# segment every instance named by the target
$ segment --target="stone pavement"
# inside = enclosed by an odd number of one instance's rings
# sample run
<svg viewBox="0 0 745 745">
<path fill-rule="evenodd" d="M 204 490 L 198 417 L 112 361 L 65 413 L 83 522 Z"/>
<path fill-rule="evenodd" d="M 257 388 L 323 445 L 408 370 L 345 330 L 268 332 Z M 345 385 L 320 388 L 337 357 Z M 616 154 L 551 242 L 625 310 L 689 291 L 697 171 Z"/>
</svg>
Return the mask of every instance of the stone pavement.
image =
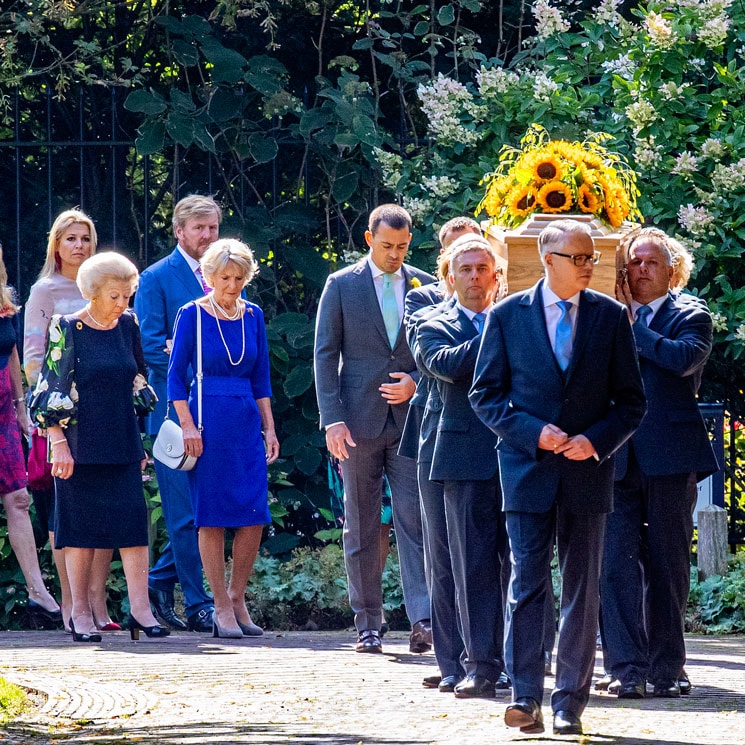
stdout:
<svg viewBox="0 0 745 745">
<path fill-rule="evenodd" d="M 352 632 L 269 632 L 264 637 L 232 641 L 191 633 L 175 634 L 166 639 L 131 642 L 126 631 L 105 635 L 101 645 L 75 644 L 61 632 L 0 632 L 0 675 L 35 692 L 35 707 L 0 733 L 0 745 L 119 745 L 136 742 L 148 745 L 200 745 L 207 742 L 228 745 L 275 745 L 281 743 L 309 745 L 478 745 L 514 742 L 571 742 L 636 745 L 742 745 L 745 741 L 745 637 L 689 637 L 687 669 L 694 686 L 692 695 L 675 700 L 651 699 L 624 703 L 607 694 L 593 694 L 583 719 L 587 734 L 582 738 L 552 736 L 547 693 L 543 710 L 550 726 L 542 736 L 526 736 L 504 726 L 503 713 L 509 696 L 503 693 L 495 700 L 462 700 L 421 687 L 421 677 L 435 673 L 433 655 L 409 655 L 407 634 L 393 632 L 384 637 L 384 655 L 355 654 Z"/>
</svg>

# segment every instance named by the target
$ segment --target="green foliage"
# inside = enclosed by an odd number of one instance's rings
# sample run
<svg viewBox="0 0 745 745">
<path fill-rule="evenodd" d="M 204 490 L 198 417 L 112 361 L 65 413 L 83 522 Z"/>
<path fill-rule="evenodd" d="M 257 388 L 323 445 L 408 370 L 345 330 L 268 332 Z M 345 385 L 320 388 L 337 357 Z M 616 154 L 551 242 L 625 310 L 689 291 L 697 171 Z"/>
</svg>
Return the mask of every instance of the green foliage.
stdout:
<svg viewBox="0 0 745 745">
<path fill-rule="evenodd" d="M 13 719 L 22 713 L 27 704 L 26 696 L 23 690 L 17 686 L 8 682 L 5 678 L 0 678 L 0 725 L 4 724 Z"/>
<path fill-rule="evenodd" d="M 745 633 L 745 552 L 740 552 L 730 560 L 728 575 L 710 577 L 702 582 L 698 581 L 694 572 L 692 576 L 691 592 L 689 598 L 689 614 L 695 622 L 701 623 L 707 634 Z"/>
</svg>

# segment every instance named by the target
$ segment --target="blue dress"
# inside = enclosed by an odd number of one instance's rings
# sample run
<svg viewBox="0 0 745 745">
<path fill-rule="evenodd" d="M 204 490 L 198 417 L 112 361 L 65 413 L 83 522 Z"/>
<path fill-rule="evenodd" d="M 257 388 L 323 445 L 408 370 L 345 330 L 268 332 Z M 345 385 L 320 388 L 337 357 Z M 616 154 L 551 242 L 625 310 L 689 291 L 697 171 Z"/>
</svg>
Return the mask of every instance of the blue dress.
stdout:
<svg viewBox="0 0 745 745">
<path fill-rule="evenodd" d="M 256 400 L 271 397 L 268 347 L 263 313 L 257 305 L 248 302 L 242 319 L 219 322 L 205 310 L 199 309 L 202 319 L 203 395 L 203 453 L 188 476 L 196 527 L 242 527 L 270 523 L 266 456 L 259 413 Z M 195 374 L 196 366 L 196 303 L 189 303 L 180 309 L 175 322 L 173 344 L 168 373 L 168 401 L 187 400 L 194 422 L 198 423 Z M 231 364 L 225 347 L 226 343 L 233 361 L 239 361 L 242 348 L 242 325 L 245 330 L 245 352 L 239 365 Z"/>
</svg>

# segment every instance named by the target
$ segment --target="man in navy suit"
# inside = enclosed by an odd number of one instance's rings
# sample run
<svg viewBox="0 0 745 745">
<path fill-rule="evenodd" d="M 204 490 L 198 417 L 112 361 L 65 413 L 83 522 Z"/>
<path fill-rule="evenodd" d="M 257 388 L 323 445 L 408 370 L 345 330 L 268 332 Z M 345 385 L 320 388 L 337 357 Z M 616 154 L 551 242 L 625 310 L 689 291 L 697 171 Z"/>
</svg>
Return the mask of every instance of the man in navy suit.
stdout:
<svg viewBox="0 0 745 745">
<path fill-rule="evenodd" d="M 644 698 L 648 679 L 656 697 L 676 697 L 691 690 L 683 669 L 685 661 L 684 620 L 690 580 L 690 551 L 693 529 L 692 511 L 697 493 L 690 485 L 719 469 L 696 398 L 702 372 L 712 348 L 712 317 L 704 303 L 691 297 L 673 295 L 668 290 L 674 271 L 673 253 L 681 250 L 661 230 L 642 228 L 628 247 L 627 281 L 618 283 L 617 296 L 625 303 L 633 328 L 649 410 L 638 430 L 617 456 L 614 511 L 608 518 L 601 586 L 603 641 L 607 667 L 619 683 L 615 689 L 620 699 Z"/>
<path fill-rule="evenodd" d="M 513 685 L 513 702 L 506 708 L 505 723 L 527 733 L 541 733 L 544 728 L 541 709 L 544 681 L 543 645 L 545 604 L 550 601 L 546 579 L 556 539 L 562 583 L 556 679 L 551 699 L 554 734 L 582 734 L 581 715 L 588 701 L 594 663 L 599 599 L 599 576 L 606 513 L 612 509 L 614 453 L 633 434 L 645 411 L 644 395 L 631 330 L 622 304 L 588 289 L 597 255 L 588 226 L 575 220 L 556 220 L 542 231 L 537 244 L 546 275 L 533 287 L 503 300 L 489 312 L 482 337 L 470 399 L 478 416 L 499 438 L 499 464 L 512 566 L 505 622 L 505 663 Z"/>
<path fill-rule="evenodd" d="M 156 435 L 164 419 L 167 405 L 167 372 L 171 342 L 176 315 L 181 306 L 204 295 L 208 288 L 202 282 L 199 260 L 211 243 L 217 240 L 222 214 L 219 205 L 209 197 L 191 195 L 176 203 L 173 215 L 173 228 L 178 244 L 170 254 L 142 272 L 134 306 L 139 319 L 143 351 L 149 370 L 149 381 L 158 396 L 156 408 L 148 418 L 148 433 Z M 204 588 L 202 569 L 186 473 L 170 469 L 156 460 L 155 467 L 160 490 L 163 513 L 169 540 L 158 561 L 149 574 L 150 599 L 155 613 L 162 622 L 175 629 L 207 632 L 212 630 L 213 600 Z M 176 581 L 180 583 L 184 596 L 187 619 L 186 624 L 175 614 L 173 592 Z M 178 420 L 172 408 L 168 417 Z"/>
<path fill-rule="evenodd" d="M 397 204 L 385 204 L 371 211 L 365 238 L 371 252 L 364 260 L 332 274 L 325 284 L 317 315 L 314 360 L 315 381 L 321 421 L 329 452 L 341 461 L 345 495 L 344 549 L 351 606 L 355 615 L 358 652 L 381 652 L 382 589 L 380 572 L 379 543 L 382 480 L 385 473 L 389 481 L 406 611 L 412 625 L 409 649 L 422 652 L 431 640 L 429 597 L 425 580 L 421 523 L 415 461 L 397 454 L 409 401 L 415 390 L 417 373 L 402 327 L 405 294 L 413 287 L 431 283 L 435 277 L 403 263 L 411 240 L 411 216 Z"/>
<path fill-rule="evenodd" d="M 497 257 L 489 242 L 481 236 L 464 235 L 450 245 L 448 283 L 455 293 L 456 302 L 422 322 L 417 331 L 418 356 L 429 373 L 435 377 L 442 405 L 433 451 L 429 480 L 442 483 L 448 547 L 454 580 L 455 598 L 465 649 L 465 679 L 452 686 L 458 698 L 494 697 L 496 683 L 503 670 L 502 648 L 503 612 L 500 579 L 502 563 L 506 555 L 506 541 L 499 483 L 496 437 L 475 415 L 468 399 L 484 320 L 498 289 Z"/>
</svg>

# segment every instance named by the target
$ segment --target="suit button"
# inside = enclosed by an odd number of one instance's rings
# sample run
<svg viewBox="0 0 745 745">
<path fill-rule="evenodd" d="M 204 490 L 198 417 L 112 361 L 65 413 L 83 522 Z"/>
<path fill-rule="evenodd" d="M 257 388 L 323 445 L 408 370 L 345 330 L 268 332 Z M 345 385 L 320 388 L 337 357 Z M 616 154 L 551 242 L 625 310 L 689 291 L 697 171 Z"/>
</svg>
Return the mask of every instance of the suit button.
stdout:
<svg viewBox="0 0 745 745">
<path fill-rule="evenodd" d="M 566 404 L 570 403 L 570 399 L 569 398 L 565 398 L 567 399 L 564 399 L 564 403 Z"/>
<path fill-rule="evenodd" d="M 395 355 L 391 355 L 390 358 L 391 360 L 395 360 Z"/>
</svg>

